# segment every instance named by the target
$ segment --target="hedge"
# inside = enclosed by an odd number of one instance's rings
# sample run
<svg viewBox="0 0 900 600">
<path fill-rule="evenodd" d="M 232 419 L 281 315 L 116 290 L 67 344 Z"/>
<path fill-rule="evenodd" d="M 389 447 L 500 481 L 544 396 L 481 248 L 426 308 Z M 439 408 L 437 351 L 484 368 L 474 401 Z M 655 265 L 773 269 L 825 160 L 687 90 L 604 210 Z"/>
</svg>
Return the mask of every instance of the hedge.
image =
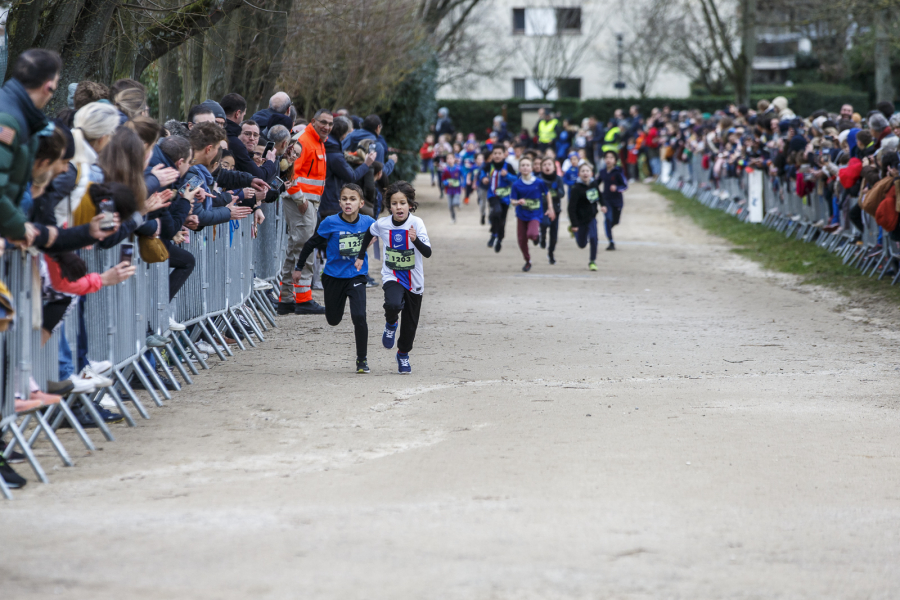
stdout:
<svg viewBox="0 0 900 600">
<path fill-rule="evenodd" d="M 571 121 L 579 122 L 584 118 L 593 115 L 605 123 L 618 107 L 627 110 L 633 103 L 639 106 L 642 114 L 647 115 L 653 107 L 669 106 L 673 110 L 697 109 L 711 113 L 733 103 L 733 96 L 696 96 L 683 98 L 654 97 L 641 99 L 637 98 L 568 99 L 545 102 Z M 495 100 L 438 99 L 438 105 L 448 108 L 456 129 L 465 133 L 473 132 L 481 139 L 486 137 L 495 116 L 503 114 L 505 104 L 508 127 L 511 133 L 519 133 L 521 118 L 520 105 L 540 103 L 538 101 L 517 99 Z M 769 100 L 778 95 L 786 96 L 790 108 L 799 115 L 808 115 L 821 108 L 837 113 L 843 103 L 851 103 L 857 112 L 863 113 L 869 102 L 867 93 L 836 86 L 809 84 L 780 89 L 767 87 L 772 93 L 751 98 L 754 106 L 758 100 L 764 97 Z"/>
</svg>

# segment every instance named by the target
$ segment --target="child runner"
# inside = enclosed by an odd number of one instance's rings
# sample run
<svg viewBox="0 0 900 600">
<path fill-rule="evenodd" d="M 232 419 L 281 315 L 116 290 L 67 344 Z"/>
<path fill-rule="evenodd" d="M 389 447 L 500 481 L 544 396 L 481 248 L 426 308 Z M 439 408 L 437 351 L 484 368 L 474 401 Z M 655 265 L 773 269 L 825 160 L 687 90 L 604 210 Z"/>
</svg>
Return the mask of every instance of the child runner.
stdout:
<svg viewBox="0 0 900 600">
<path fill-rule="evenodd" d="M 554 212 L 548 187 L 542 179 L 535 177 L 532 171 L 532 162 L 530 158 L 524 157 L 519 160 L 520 178 L 512 184 L 510 196 L 512 204 L 516 204 L 517 230 L 518 244 L 526 262 L 522 269 L 525 273 L 531 269 L 530 255 L 528 245 L 529 238 L 537 245 L 540 237 L 540 225 L 544 215 L 549 216 L 553 220 L 556 216 Z"/>
<path fill-rule="evenodd" d="M 583 248 L 590 242 L 590 255 L 589 270 L 597 271 L 596 260 L 598 242 L 596 217 L 601 200 L 601 195 L 594 180 L 592 181 L 593 171 L 589 162 L 583 161 L 579 169 L 579 179 L 570 189 L 568 212 L 571 225 L 571 230 L 575 235 L 576 242 L 579 248 Z M 606 207 L 601 205 L 599 209 L 606 213 Z"/>
<path fill-rule="evenodd" d="M 478 144 L 474 139 L 470 139 L 466 143 L 463 151 L 461 155 L 461 166 L 465 191 L 464 202 L 467 206 L 470 200 L 470 196 L 473 191 L 473 172 L 476 167 L 476 160 Z"/>
<path fill-rule="evenodd" d="M 399 181 L 390 185 L 385 191 L 384 199 L 391 214 L 372 224 L 364 239 L 356 263 L 358 269 L 364 265 L 365 249 L 370 241 L 377 236 L 384 244 L 382 278 L 385 297 L 384 309 L 386 322 L 382 339 L 385 348 L 393 348 L 398 326 L 398 318 L 402 318 L 396 356 L 399 374 L 411 373 L 409 354 L 413 346 L 419 319 L 424 289 L 423 259 L 431 257 L 432 251 L 427 232 L 423 221 L 410 213 L 416 211 L 415 190 L 409 182 Z"/>
<path fill-rule="evenodd" d="M 376 221 L 371 217 L 358 213 L 365 202 L 362 189 L 356 184 L 348 183 L 341 188 L 339 201 L 340 213 L 326 217 L 319 225 L 315 234 L 305 243 L 292 276 L 296 286 L 299 281 L 302 269 L 311 253 L 318 248 L 326 250 L 326 262 L 321 279 L 323 283 L 326 321 L 334 327 L 342 320 L 347 299 L 349 298 L 351 318 L 354 326 L 357 358 L 356 363 L 356 373 L 370 373 L 367 358 L 366 288 L 368 268 L 366 250 L 369 243 L 362 243 L 369 229 Z"/>
<path fill-rule="evenodd" d="M 604 166 L 598 173 L 596 182 L 598 186 L 602 181 L 603 187 L 602 197 L 605 210 L 605 232 L 609 243 L 606 250 L 611 251 L 616 250 L 612 234 L 612 230 L 619 222 L 623 206 L 623 199 L 622 192 L 627 190 L 627 180 L 621 168 L 617 164 L 618 155 L 614 152 L 608 150 L 604 155 Z"/>
<path fill-rule="evenodd" d="M 498 254 L 501 250 L 501 244 L 505 234 L 505 227 L 509 205 L 509 196 L 511 186 L 516 179 L 514 170 L 506 161 L 506 151 L 503 147 L 495 146 L 491 154 L 491 161 L 484 166 L 482 173 L 482 183 L 488 187 L 487 193 L 490 209 L 491 237 L 486 246 L 493 248 Z"/>
<path fill-rule="evenodd" d="M 488 208 L 487 196 L 488 186 L 483 183 L 484 174 L 483 171 L 485 164 L 484 155 L 480 152 L 476 154 L 475 163 L 475 167 L 471 175 L 472 179 L 475 184 L 477 192 L 477 199 L 480 215 L 480 224 L 485 225 Z"/>
<path fill-rule="evenodd" d="M 452 153 L 446 156 L 446 164 L 441 176 L 441 183 L 443 190 L 447 196 L 449 209 L 453 223 L 456 223 L 456 208 L 460 206 L 460 199 L 462 190 L 461 185 L 461 181 L 464 177 L 462 167 L 456 162 L 456 158 Z"/>
<path fill-rule="evenodd" d="M 556 161 L 551 157 L 547 156 L 541 162 L 541 171 L 540 176 L 549 190 L 552 198 L 552 205 L 555 218 L 551 219 L 549 215 L 544 217 L 541 223 L 540 234 L 540 246 L 548 249 L 548 260 L 551 265 L 555 264 L 554 253 L 558 238 L 559 217 L 561 210 L 561 198 L 564 193 L 563 178 L 558 175 Z M 549 246 L 547 240 L 549 230 Z"/>
</svg>

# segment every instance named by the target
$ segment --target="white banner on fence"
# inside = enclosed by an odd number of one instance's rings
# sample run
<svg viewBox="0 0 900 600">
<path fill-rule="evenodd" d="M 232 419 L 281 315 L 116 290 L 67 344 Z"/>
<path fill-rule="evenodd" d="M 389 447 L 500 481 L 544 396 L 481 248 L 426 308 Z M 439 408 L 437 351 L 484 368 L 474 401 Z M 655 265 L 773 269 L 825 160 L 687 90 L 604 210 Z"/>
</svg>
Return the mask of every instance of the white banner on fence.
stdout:
<svg viewBox="0 0 900 600">
<path fill-rule="evenodd" d="M 668 161 L 662 161 L 662 165 L 661 172 L 659 179 L 659 183 L 665 184 L 669 181 L 672 171 L 672 163 Z"/>
<path fill-rule="evenodd" d="M 762 171 L 753 169 L 748 176 L 748 211 L 749 209 L 748 221 L 752 223 L 761 223 L 764 219 L 763 190 L 763 176 Z"/>
</svg>

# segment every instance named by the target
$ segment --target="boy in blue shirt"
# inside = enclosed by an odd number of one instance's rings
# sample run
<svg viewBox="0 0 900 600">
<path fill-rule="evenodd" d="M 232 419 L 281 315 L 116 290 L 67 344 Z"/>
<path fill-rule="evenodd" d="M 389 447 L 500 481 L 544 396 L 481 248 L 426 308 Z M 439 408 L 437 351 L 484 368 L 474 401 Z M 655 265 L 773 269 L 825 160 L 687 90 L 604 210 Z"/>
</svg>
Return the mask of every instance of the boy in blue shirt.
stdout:
<svg viewBox="0 0 900 600">
<path fill-rule="evenodd" d="M 532 170 L 532 162 L 530 158 L 524 156 L 519 162 L 520 178 L 511 185 L 510 198 L 510 203 L 516 205 L 517 229 L 518 244 L 526 262 L 521 270 L 528 272 L 531 268 L 528 240 L 538 243 L 540 236 L 540 224 L 546 214 L 552 222 L 556 217 L 552 204 L 550 192 L 544 180 L 534 177 Z"/>
<path fill-rule="evenodd" d="M 452 154 L 448 154 L 446 158 L 446 165 L 441 175 L 441 185 L 444 192 L 447 196 L 450 213 L 453 222 L 456 223 L 456 214 L 455 209 L 460 206 L 460 198 L 462 190 L 462 181 L 464 177 L 463 171 L 460 165 L 456 164 L 456 157 Z"/>
<path fill-rule="evenodd" d="M 603 204 L 607 209 L 605 216 L 605 231 L 609 244 L 605 250 L 610 251 L 616 250 L 611 229 L 619 223 L 623 205 L 623 199 L 622 192 L 627 190 L 627 179 L 621 168 L 617 165 L 618 157 L 614 151 L 607 151 L 604 155 L 604 167 L 598 172 L 595 182 L 598 186 L 602 183 L 602 192 Z"/>
<path fill-rule="evenodd" d="M 302 269 L 311 253 L 317 249 L 326 250 L 326 263 L 322 277 L 326 319 L 329 325 L 336 326 L 342 321 L 346 301 L 349 297 L 351 318 L 354 326 L 357 356 L 356 365 L 357 373 L 370 373 L 367 360 L 366 285 L 367 281 L 365 276 L 368 272 L 367 256 L 364 252 L 359 269 L 355 264 L 361 252 L 365 234 L 375 222 L 374 218 L 358 213 L 364 204 L 364 193 L 358 185 L 350 183 L 343 186 L 340 192 L 340 213 L 326 217 L 319 225 L 316 232 L 304 245 L 292 276 L 296 286 L 300 278 Z"/>
<path fill-rule="evenodd" d="M 481 175 L 483 184 L 487 186 L 487 193 L 490 209 L 491 237 L 487 245 L 494 248 L 495 252 L 500 253 L 502 241 L 505 235 L 505 225 L 510 202 L 509 198 L 511 186 L 516 180 L 514 169 L 506 161 L 506 150 L 501 146 L 495 146 L 491 154 L 491 161 L 484 166 Z"/>
<path fill-rule="evenodd" d="M 464 200 L 465 204 L 469 204 L 470 196 L 474 188 L 474 171 L 476 167 L 477 143 L 473 139 L 466 142 L 463 152 L 460 156 L 463 179 L 465 186 L 465 193 Z"/>
</svg>

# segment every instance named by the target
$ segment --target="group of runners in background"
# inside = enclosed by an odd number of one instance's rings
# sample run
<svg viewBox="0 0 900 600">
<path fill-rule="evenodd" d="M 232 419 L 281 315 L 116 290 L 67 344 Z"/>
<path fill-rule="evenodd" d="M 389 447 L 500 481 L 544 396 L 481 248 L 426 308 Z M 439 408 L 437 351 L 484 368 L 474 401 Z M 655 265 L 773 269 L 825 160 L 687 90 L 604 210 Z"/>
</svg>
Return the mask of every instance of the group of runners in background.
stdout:
<svg viewBox="0 0 900 600">
<path fill-rule="evenodd" d="M 522 143 L 500 142 L 493 137 L 482 143 L 476 140 L 475 135 L 458 133 L 452 144 L 447 134 L 429 135 L 420 149 L 422 171 L 432 173 L 432 185 L 439 185 L 441 196 L 447 199 L 451 219 L 456 222 L 457 210 L 476 195 L 482 225 L 490 224 L 490 237 L 486 245 L 499 253 L 502 249 L 509 209 L 515 207 L 517 241 L 525 262 L 521 270 L 528 272 L 532 266 L 529 242 L 546 250 L 549 264 L 556 264 L 555 254 L 563 198 L 567 196 L 567 212 L 570 223 L 569 231 L 580 248 L 589 247 L 588 269 L 597 271 L 598 215 L 602 215 L 609 250 L 615 250 L 613 228 L 619 223 L 623 206 L 623 192 L 627 189 L 628 179 L 619 163 L 619 154 L 611 150 L 604 154 L 596 169 L 583 149 L 571 152 L 560 161 L 552 144 L 540 144 L 535 148 L 526 148 Z"/>
</svg>

